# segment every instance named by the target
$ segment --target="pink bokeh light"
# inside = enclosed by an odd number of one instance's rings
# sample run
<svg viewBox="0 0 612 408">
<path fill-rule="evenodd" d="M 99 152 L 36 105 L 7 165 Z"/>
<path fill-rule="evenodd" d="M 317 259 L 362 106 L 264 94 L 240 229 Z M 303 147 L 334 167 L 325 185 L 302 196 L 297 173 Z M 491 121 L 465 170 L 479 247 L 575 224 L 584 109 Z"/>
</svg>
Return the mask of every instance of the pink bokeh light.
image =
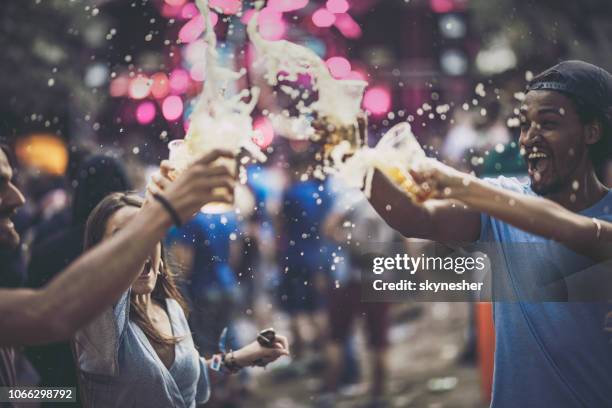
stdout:
<svg viewBox="0 0 612 408">
<path fill-rule="evenodd" d="M 250 9 L 246 11 L 242 14 L 241 21 L 244 25 L 248 24 L 251 19 L 254 15 L 255 14 L 255 10 L 254 9 Z"/>
<path fill-rule="evenodd" d="M 241 10 L 242 4 L 242 0 L 210 0 L 209 4 L 211 8 L 215 7 L 221 10 L 225 14 L 230 15 L 237 14 Z"/>
<path fill-rule="evenodd" d="M 165 119 L 169 121 L 174 121 L 180 118 L 183 112 L 183 104 L 182 100 L 179 96 L 173 95 L 167 97 L 162 104 L 162 112 Z"/>
<path fill-rule="evenodd" d="M 144 101 L 138 105 L 136 112 L 136 118 L 138 122 L 143 125 L 149 124 L 155 119 L 156 113 L 156 108 L 154 103 L 149 101 Z"/>
<path fill-rule="evenodd" d="M 349 9 L 349 4 L 347 0 L 328 0 L 326 3 L 326 8 L 332 13 L 338 13 L 336 14 L 346 13 Z"/>
<path fill-rule="evenodd" d="M 179 40 L 184 43 L 190 43 L 196 40 L 201 36 L 205 29 L 205 23 L 204 19 L 202 15 L 198 14 L 186 23 L 180 30 L 178 36 Z M 211 19 L 213 26 L 217 25 L 218 19 L 218 15 L 213 12 L 210 13 Z"/>
<path fill-rule="evenodd" d="M 329 27 L 333 25 L 336 19 L 335 15 L 324 8 L 321 8 L 314 12 L 312 16 L 312 20 L 315 26 L 323 28 Z"/>
<path fill-rule="evenodd" d="M 373 87 L 367 90 L 364 96 L 363 104 L 366 110 L 372 113 L 373 115 L 378 116 L 386 114 L 391 109 L 391 105 L 392 101 L 391 94 L 388 88 L 380 86 L 376 87 Z"/>
<path fill-rule="evenodd" d="M 258 20 L 259 31 L 263 38 L 272 41 L 282 39 L 287 29 L 286 24 L 283 19 L 283 14 L 268 7 L 262 9 L 259 15 Z"/>
<path fill-rule="evenodd" d="M 181 6 L 188 0 L 164 0 L 166 4 L 170 5 L 171 6 Z"/>
<path fill-rule="evenodd" d="M 144 99 L 149 95 L 152 83 L 150 79 L 145 76 L 138 76 L 131 80 L 129 86 L 128 92 L 129 96 L 133 99 Z"/>
<path fill-rule="evenodd" d="M 111 81 L 110 85 L 109 92 L 112 97 L 120 97 L 125 96 L 128 92 L 129 87 L 130 83 L 130 79 L 126 76 L 119 76 Z"/>
<path fill-rule="evenodd" d="M 164 17 L 169 19 L 172 18 L 180 17 L 182 8 L 181 6 L 172 6 L 165 3 L 161 6 L 160 14 Z"/>
<path fill-rule="evenodd" d="M 156 99 L 161 99 L 168 95 L 170 88 L 169 78 L 166 74 L 162 72 L 157 72 L 159 73 L 154 74 L 151 78 L 153 82 L 151 88 L 151 93 Z"/>
<path fill-rule="evenodd" d="M 189 86 L 189 74 L 185 70 L 181 69 L 175 69 L 170 75 L 169 81 L 170 83 L 170 88 L 173 94 L 181 94 L 186 92 Z"/>
<path fill-rule="evenodd" d="M 432 9 L 435 13 L 446 13 L 451 12 L 457 9 L 462 9 L 464 8 L 462 2 L 455 0 L 430 0 L 430 5 Z"/>
<path fill-rule="evenodd" d="M 269 8 L 275 11 L 280 12 L 289 12 L 298 10 L 303 8 L 308 5 L 308 0 L 269 0 L 267 6 Z"/>
<path fill-rule="evenodd" d="M 272 142 L 275 135 L 274 130 L 272 124 L 268 118 L 264 117 L 258 117 L 254 122 L 254 128 L 257 132 L 255 137 L 253 138 L 253 142 L 261 148 L 265 148 L 269 146 Z"/>
<path fill-rule="evenodd" d="M 347 38 L 352 39 L 356 39 L 362 37 L 362 31 L 358 23 L 348 14 L 344 13 L 345 14 L 335 14 L 335 22 L 334 24 L 343 35 Z"/>
<path fill-rule="evenodd" d="M 195 4 L 193 3 L 188 3 L 183 6 L 180 15 L 182 19 L 191 19 L 199 14 L 199 12 Z"/>
<path fill-rule="evenodd" d="M 333 77 L 339 79 L 346 78 L 350 74 L 351 70 L 351 65 L 349 61 L 345 58 L 341 57 L 332 57 L 325 61 Z"/>
</svg>

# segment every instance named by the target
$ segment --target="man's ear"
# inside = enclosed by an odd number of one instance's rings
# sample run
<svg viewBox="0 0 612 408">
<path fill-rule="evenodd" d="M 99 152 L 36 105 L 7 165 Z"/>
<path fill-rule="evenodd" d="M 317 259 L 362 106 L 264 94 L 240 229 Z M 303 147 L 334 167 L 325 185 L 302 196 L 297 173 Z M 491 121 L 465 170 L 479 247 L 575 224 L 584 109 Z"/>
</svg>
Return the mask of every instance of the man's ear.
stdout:
<svg viewBox="0 0 612 408">
<path fill-rule="evenodd" d="M 602 136 L 603 128 L 601 122 L 597 120 L 595 120 L 590 123 L 586 125 L 586 137 L 585 141 L 587 145 L 593 145 L 600 141 Z"/>
</svg>

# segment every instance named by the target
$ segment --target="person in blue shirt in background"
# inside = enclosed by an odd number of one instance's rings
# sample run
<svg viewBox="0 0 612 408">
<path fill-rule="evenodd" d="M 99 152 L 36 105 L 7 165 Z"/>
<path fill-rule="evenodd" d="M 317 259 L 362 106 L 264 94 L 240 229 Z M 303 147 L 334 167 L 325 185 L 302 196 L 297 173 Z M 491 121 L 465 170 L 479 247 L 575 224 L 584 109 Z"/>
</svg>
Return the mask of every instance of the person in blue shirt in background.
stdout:
<svg viewBox="0 0 612 408">
<path fill-rule="evenodd" d="M 611 234 L 608 222 L 612 220 L 612 192 L 599 180 L 598 171 L 611 156 L 612 136 L 612 75 L 601 68 L 581 61 L 565 61 L 543 72 L 532 81 L 520 110 L 521 132 L 519 142 L 528 166 L 529 181 L 526 185 L 514 178 L 500 177 L 496 179 L 481 181 L 447 168 L 443 171 L 419 170 L 413 175 L 418 183 L 425 182 L 439 195 L 420 204 L 415 203 L 380 173 L 375 173 L 370 200 L 377 211 L 389 224 L 404 235 L 455 244 L 482 242 L 493 244 L 501 252 L 503 261 L 492 271 L 493 277 L 510 282 L 511 301 L 496 301 L 494 308 L 496 343 L 492 407 L 609 407 L 612 403 L 612 340 L 605 322 L 610 312 L 610 302 L 561 302 L 531 301 L 528 291 L 551 279 L 563 282 L 590 269 L 603 259 L 609 271 Z M 451 179 L 460 181 L 452 184 L 444 184 Z"/>
<path fill-rule="evenodd" d="M 279 278 L 279 269 L 275 236 L 277 226 L 275 222 L 279 212 L 286 178 L 283 169 L 270 158 L 266 164 L 255 164 L 247 167 L 248 178 L 246 186 L 252 198 L 250 208 L 246 204 L 240 214 L 244 217 L 243 228 L 243 252 L 241 261 L 237 270 L 239 282 L 243 292 L 244 298 L 253 312 L 253 316 L 260 326 L 264 327 L 272 324 L 273 317 L 269 306 L 276 294 Z"/>
<path fill-rule="evenodd" d="M 281 211 L 278 221 L 280 238 L 278 248 L 280 271 L 280 281 L 279 292 L 281 309 L 290 314 L 295 358 L 304 357 L 306 342 L 315 347 L 320 347 L 326 330 L 326 317 L 324 311 L 324 294 L 327 290 L 329 269 L 332 259 L 330 242 L 325 238 L 322 232 L 323 224 L 331 208 L 332 198 L 325 181 L 316 179 L 309 175 L 314 164 L 313 146 L 306 145 L 299 151 L 293 152 L 289 158 L 290 183 L 283 194 Z"/>
<path fill-rule="evenodd" d="M 199 212 L 179 229 L 173 228 L 169 233 L 166 240 L 170 248 L 173 260 L 178 263 L 179 269 L 185 271 L 185 280 L 182 284 L 191 312 L 189 319 L 189 325 L 193 333 L 194 342 L 201 355 L 209 356 L 219 352 L 219 341 L 224 328 L 228 328 L 226 348 L 235 350 L 239 348 L 232 324 L 240 298 L 239 289 L 234 267 L 240 255 L 239 237 L 240 233 L 239 221 L 234 211 L 216 214 L 207 214 Z M 210 402 L 212 404 L 228 403 L 230 385 L 218 383 L 214 385 L 218 391 Z"/>
<path fill-rule="evenodd" d="M 190 274 L 187 279 L 187 294 L 192 304 L 193 310 L 190 324 L 194 332 L 194 337 L 197 345 L 204 353 L 217 352 L 219 337 L 225 327 L 229 326 L 238 295 L 237 281 L 233 266 L 237 256 L 236 251 L 240 249 L 233 245 L 240 232 L 237 218 L 234 212 L 230 212 L 215 214 L 206 214 L 199 212 L 187 223 L 180 229 L 173 229 L 170 233 L 169 238 L 172 242 L 175 251 L 183 251 L 178 262 L 190 266 Z M 181 249 L 176 248 L 179 244 Z"/>
</svg>

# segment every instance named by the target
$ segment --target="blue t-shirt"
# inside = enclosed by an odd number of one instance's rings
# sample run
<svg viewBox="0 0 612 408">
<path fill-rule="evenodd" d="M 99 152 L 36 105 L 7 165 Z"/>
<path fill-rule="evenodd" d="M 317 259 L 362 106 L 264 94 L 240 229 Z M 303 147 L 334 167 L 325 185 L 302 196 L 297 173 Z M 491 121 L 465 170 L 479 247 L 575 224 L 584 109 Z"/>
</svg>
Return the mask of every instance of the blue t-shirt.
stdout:
<svg viewBox="0 0 612 408">
<path fill-rule="evenodd" d="M 191 220 L 179 229 L 172 229 L 168 237 L 168 241 L 179 241 L 192 246 L 195 252 L 189 289 L 192 296 L 196 296 L 207 291 L 230 291 L 237 285 L 235 273 L 229 263 L 230 253 L 230 243 L 232 239 L 238 239 L 239 231 L 237 218 L 235 212 L 229 212 L 221 214 L 206 214 L 199 212 Z"/>
<path fill-rule="evenodd" d="M 322 226 L 331 209 L 333 199 L 332 194 L 325 182 L 317 180 L 309 180 L 295 182 L 283 193 L 283 201 L 282 214 L 284 229 L 283 233 L 284 243 L 281 253 L 285 256 L 281 261 L 291 269 L 298 269 L 304 272 L 311 272 L 320 271 L 329 265 L 330 249 L 330 242 L 322 235 Z"/>
<path fill-rule="evenodd" d="M 280 201 L 282 193 L 282 189 L 280 188 L 281 182 L 278 178 L 278 174 L 274 171 L 264 167 L 258 164 L 247 167 L 247 184 L 251 191 L 255 200 L 255 209 L 254 218 L 263 222 L 270 222 L 271 218 L 267 208 L 269 201 L 273 200 Z"/>
<path fill-rule="evenodd" d="M 496 342 L 493 394 L 491 406 L 496 408 L 535 407 L 612 407 L 612 343 L 610 333 L 604 330 L 605 316 L 612 308 L 610 303 L 546 302 L 534 302 L 520 301 L 521 295 L 519 291 L 534 284 L 534 279 L 546 282 L 551 277 L 541 276 L 555 270 L 557 275 L 566 276 L 568 272 L 586 269 L 592 262 L 556 243 L 522 231 L 487 215 L 482 214 L 481 242 L 499 242 L 505 264 L 501 271 L 493 270 L 492 274 L 505 273 L 519 301 L 513 302 L 495 302 L 494 307 Z M 593 206 L 580 213 L 586 216 L 612 220 L 612 191 Z M 489 181 L 501 187 L 526 194 L 534 195 L 528 184 L 523 184 L 513 178 L 500 177 Z M 511 248 L 512 243 L 529 243 L 534 249 L 525 257 L 504 248 Z"/>
</svg>

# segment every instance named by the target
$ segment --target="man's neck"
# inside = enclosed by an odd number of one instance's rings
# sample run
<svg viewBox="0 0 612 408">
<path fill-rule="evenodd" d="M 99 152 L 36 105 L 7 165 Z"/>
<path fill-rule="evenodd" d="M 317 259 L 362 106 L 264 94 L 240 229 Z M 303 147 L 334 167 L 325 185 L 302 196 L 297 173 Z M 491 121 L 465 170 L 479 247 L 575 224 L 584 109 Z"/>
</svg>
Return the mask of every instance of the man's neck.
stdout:
<svg viewBox="0 0 612 408">
<path fill-rule="evenodd" d="M 575 212 L 579 212 L 591 207 L 601 200 L 607 194 L 608 190 L 598 179 L 595 172 L 590 164 L 585 166 L 584 171 L 579 171 L 570 177 L 570 182 L 561 190 L 551 194 L 543 196 L 546 198 L 556 202 L 569 210 Z"/>
</svg>

